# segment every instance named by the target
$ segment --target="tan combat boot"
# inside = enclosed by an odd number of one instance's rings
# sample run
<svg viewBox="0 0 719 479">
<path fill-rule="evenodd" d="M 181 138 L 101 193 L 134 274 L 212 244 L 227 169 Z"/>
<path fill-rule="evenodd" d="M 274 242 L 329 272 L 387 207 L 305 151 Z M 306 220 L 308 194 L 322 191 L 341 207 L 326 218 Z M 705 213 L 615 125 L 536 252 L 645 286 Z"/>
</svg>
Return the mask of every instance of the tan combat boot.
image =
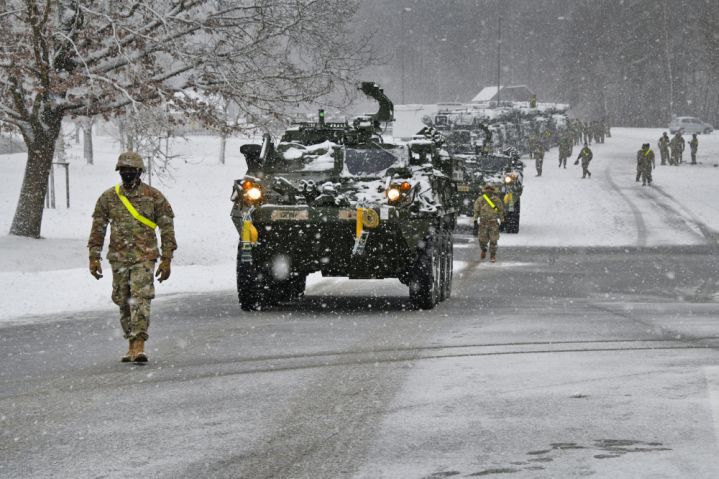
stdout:
<svg viewBox="0 0 719 479">
<path fill-rule="evenodd" d="M 490 259 L 491 262 L 494 263 L 496 262 L 496 254 L 491 254 Z"/>
<path fill-rule="evenodd" d="M 484 260 L 486 257 L 486 251 L 481 251 L 480 256 L 480 260 Z"/>
<path fill-rule="evenodd" d="M 121 358 L 121 362 L 131 362 L 134 354 L 134 340 L 129 340 L 128 345 L 128 350 L 126 354 Z"/>
<path fill-rule="evenodd" d="M 144 351 L 144 345 L 145 339 L 135 339 L 135 348 L 133 357 L 133 361 L 137 363 L 143 363 L 148 361 L 148 358 Z"/>
</svg>

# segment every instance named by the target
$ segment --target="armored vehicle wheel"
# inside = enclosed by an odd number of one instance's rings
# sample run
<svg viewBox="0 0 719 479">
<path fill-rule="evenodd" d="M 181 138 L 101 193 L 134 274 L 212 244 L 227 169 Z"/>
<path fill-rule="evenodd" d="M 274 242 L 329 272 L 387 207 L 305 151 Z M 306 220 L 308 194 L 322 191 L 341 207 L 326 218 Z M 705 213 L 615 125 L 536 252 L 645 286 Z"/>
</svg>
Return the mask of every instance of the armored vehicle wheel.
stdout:
<svg viewBox="0 0 719 479">
<path fill-rule="evenodd" d="M 254 311 L 260 309 L 265 302 L 265 296 L 262 283 L 259 279 L 255 267 L 251 264 L 243 264 L 238 261 L 237 268 L 237 283 L 238 297 L 241 308 L 245 311 Z"/>
<path fill-rule="evenodd" d="M 441 235 L 436 233 L 427 238 L 423 247 L 410 274 L 409 293 L 411 302 L 414 307 L 420 309 L 431 309 L 438 303 L 440 296 L 440 292 L 442 285 L 441 268 L 441 250 L 442 246 Z"/>
<path fill-rule="evenodd" d="M 447 256 L 447 264 L 444 287 L 445 292 L 444 297 L 445 300 L 450 298 L 452 290 L 453 266 L 453 243 L 452 232 L 448 230 L 447 234 L 448 238 L 446 251 L 447 251 L 446 258 Z"/>
<path fill-rule="evenodd" d="M 520 201 L 517 201 L 514 212 L 507 213 L 507 220 L 505 229 L 507 233 L 515 234 L 519 232 L 520 214 L 520 208 L 521 204 Z"/>
<path fill-rule="evenodd" d="M 287 280 L 274 283 L 271 287 L 272 293 L 277 302 L 287 302 L 296 300 L 303 297 L 306 286 L 306 274 L 297 274 L 297 275 Z"/>
<path fill-rule="evenodd" d="M 449 231 L 444 231 L 442 235 L 443 240 L 442 245 L 441 260 L 441 280 L 440 295 L 439 302 L 443 301 L 449 298 L 451 294 L 452 266 L 453 259 L 452 258 L 453 248 L 451 232 Z"/>
<path fill-rule="evenodd" d="M 265 288 L 265 282 L 260 270 L 254 263 L 244 262 L 241 261 L 241 251 L 238 246 L 238 251 L 236 267 L 237 288 L 240 305 L 244 311 L 254 311 L 259 309 L 267 303 L 267 292 Z"/>
</svg>

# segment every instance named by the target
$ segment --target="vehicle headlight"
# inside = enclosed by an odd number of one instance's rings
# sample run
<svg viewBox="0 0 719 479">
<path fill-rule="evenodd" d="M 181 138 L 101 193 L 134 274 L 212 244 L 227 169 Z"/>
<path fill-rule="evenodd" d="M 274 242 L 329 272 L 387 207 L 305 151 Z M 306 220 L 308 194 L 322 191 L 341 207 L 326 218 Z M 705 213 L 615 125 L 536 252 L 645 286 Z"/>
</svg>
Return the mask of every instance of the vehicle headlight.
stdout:
<svg viewBox="0 0 719 479">
<path fill-rule="evenodd" d="M 508 175 L 504 178 L 505 183 L 510 184 L 513 180 L 512 176 Z"/>
<path fill-rule="evenodd" d="M 245 191 L 245 197 L 252 201 L 257 201 L 261 199 L 262 197 L 262 193 L 261 189 L 255 186 L 254 186 L 249 189 Z"/>
<path fill-rule="evenodd" d="M 392 183 L 389 187 L 386 192 L 387 199 L 390 204 L 403 203 L 409 199 L 412 189 L 412 184 L 406 181 L 401 181 L 403 182 Z"/>
<path fill-rule="evenodd" d="M 390 202 L 394 202 L 398 201 L 401 197 L 401 193 L 399 189 L 400 188 L 393 187 L 388 189 L 386 194 L 389 201 Z"/>
<path fill-rule="evenodd" d="M 241 198 L 244 203 L 250 205 L 255 205 L 262 202 L 264 194 L 262 186 L 248 179 L 239 182 L 231 199 L 236 202 L 239 198 L 241 189 Z"/>
</svg>

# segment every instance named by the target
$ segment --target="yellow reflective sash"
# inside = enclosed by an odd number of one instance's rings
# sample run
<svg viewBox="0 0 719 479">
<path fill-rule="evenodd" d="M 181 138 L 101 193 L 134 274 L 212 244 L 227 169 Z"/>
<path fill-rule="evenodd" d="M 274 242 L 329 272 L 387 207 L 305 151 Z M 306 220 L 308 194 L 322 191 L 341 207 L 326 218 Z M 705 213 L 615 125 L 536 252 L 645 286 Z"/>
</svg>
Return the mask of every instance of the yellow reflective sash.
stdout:
<svg viewBox="0 0 719 479">
<path fill-rule="evenodd" d="M 145 217 L 140 214 L 134 207 L 130 202 L 127 197 L 121 194 L 120 189 L 120 184 L 116 184 L 115 191 L 117 195 L 130 214 L 138 221 L 154 230 L 157 226 L 157 224 Z"/>
<path fill-rule="evenodd" d="M 484 200 L 488 203 L 491 208 L 496 209 L 496 207 L 495 205 L 485 193 L 483 196 Z"/>
</svg>

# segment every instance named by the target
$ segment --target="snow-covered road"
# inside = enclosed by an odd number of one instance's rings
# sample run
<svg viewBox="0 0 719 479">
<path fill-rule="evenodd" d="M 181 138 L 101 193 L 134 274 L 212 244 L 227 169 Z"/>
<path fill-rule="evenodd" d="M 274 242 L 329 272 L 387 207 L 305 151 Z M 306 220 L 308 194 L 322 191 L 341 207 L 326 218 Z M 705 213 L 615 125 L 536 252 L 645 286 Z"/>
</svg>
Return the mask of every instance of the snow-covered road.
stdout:
<svg viewBox="0 0 719 479">
<path fill-rule="evenodd" d="M 456 275 L 453 297 L 430 312 L 408 310 L 407 289 L 396 281 L 321 281 L 302 302 L 256 313 L 240 312 L 233 292 L 173 297 L 156 304 L 148 349 L 151 360 L 145 367 L 118 362 L 125 346 L 113 315 L 89 312 L 55 323 L 6 326 L 0 335 L 0 445 L 2 477 L 93 477 L 335 479 L 414 479 L 508 475 L 514 478 L 713 478 L 719 475 L 716 426 L 719 352 L 716 246 L 685 246 L 646 248 L 504 248 L 499 264 L 478 263 L 475 244 L 456 250 L 464 269 Z"/>
</svg>

